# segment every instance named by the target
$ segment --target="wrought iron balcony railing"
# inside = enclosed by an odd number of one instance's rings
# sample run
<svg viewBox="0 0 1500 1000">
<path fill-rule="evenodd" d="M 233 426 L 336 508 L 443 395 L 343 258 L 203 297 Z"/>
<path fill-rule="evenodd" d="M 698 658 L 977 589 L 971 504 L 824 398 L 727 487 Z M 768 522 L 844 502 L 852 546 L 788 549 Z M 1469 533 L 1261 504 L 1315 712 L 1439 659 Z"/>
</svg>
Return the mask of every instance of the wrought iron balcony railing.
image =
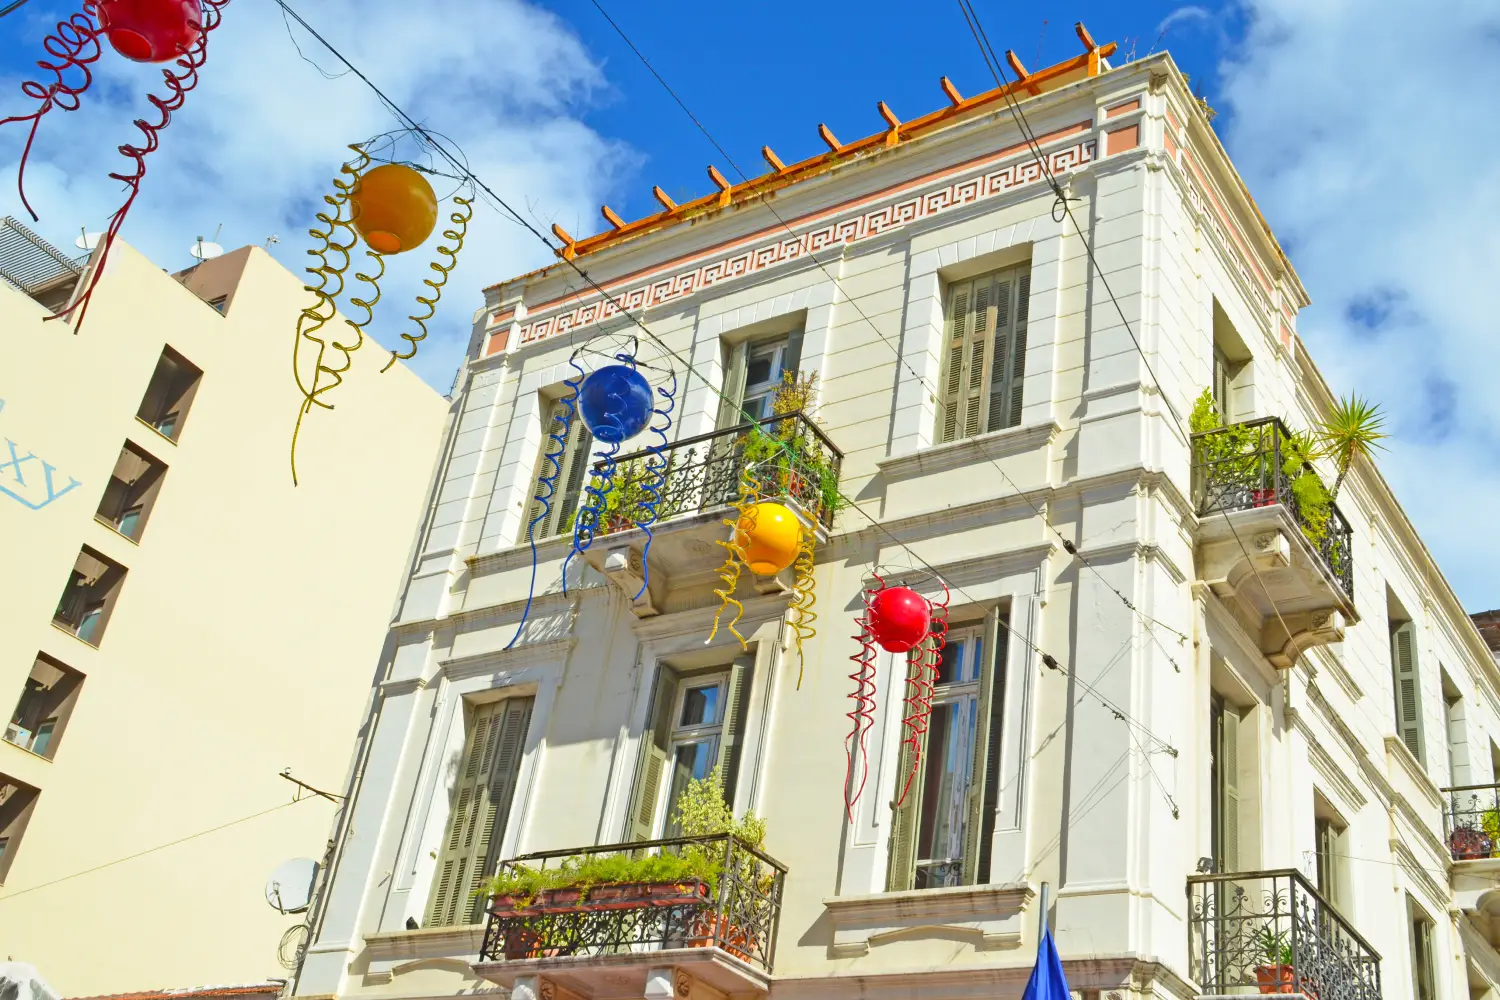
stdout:
<svg viewBox="0 0 1500 1000">
<path fill-rule="evenodd" d="M 741 478 L 747 466 L 762 497 L 785 497 L 796 501 L 808 513 L 816 512 L 825 527 L 831 527 L 843 455 L 823 431 L 803 413 L 798 411 L 672 442 L 656 457 L 646 450 L 617 457 L 612 495 L 594 532 L 599 535 L 628 528 L 643 515 L 640 505 L 651 498 L 645 485 L 655 479 L 651 466 L 664 458 L 667 471 L 656 507 L 656 522 L 685 514 L 731 507 L 740 493 Z M 586 507 L 577 516 L 588 519 L 592 512 Z M 593 473 L 597 477 L 604 463 L 594 463 Z"/>
<path fill-rule="evenodd" d="M 1442 789 L 1447 801 L 1445 820 L 1447 841 L 1452 859 L 1456 861 L 1473 860 L 1500 856 L 1500 784 L 1458 786 Z"/>
<path fill-rule="evenodd" d="M 1188 878 L 1190 975 L 1204 994 L 1213 996 L 1246 993 L 1300 993 L 1317 1000 L 1380 1000 L 1380 955 L 1328 904 L 1302 875 L 1295 870 L 1196 875 Z"/>
<path fill-rule="evenodd" d="M 1291 434 L 1278 418 L 1263 418 L 1193 435 L 1194 467 L 1194 499 L 1199 516 L 1278 505 L 1284 506 L 1342 587 L 1346 597 L 1353 599 L 1352 529 L 1335 504 L 1328 500 L 1320 479 L 1291 444 Z M 1307 485 L 1298 482 L 1309 476 Z"/>
<path fill-rule="evenodd" d="M 544 889 L 532 900 L 492 897 L 480 961 L 593 956 L 684 948 L 715 948 L 771 972 L 787 868 L 766 854 L 729 834 L 708 837 L 680 838 L 537 853 L 501 863 L 500 875 L 523 868 L 543 872 L 563 867 L 570 860 L 622 854 L 636 859 L 659 855 L 695 858 L 706 877 L 663 882 L 597 883 L 583 887 Z"/>
</svg>

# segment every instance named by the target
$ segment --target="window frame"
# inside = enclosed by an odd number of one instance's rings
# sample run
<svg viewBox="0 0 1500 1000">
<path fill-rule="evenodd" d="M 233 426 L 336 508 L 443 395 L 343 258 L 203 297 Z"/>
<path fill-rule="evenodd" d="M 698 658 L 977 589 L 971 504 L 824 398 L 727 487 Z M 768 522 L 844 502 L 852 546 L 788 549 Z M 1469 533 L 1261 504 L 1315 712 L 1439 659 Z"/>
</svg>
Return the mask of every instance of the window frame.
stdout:
<svg viewBox="0 0 1500 1000">
<path fill-rule="evenodd" d="M 652 833 L 652 837 L 667 837 L 681 835 L 671 831 L 677 755 L 680 748 L 686 746 L 708 744 L 710 758 L 717 762 L 720 755 L 728 705 L 730 671 L 725 668 L 722 672 L 692 673 L 677 677 L 668 738 L 665 780 L 661 782 Z M 684 726 L 681 722 L 689 691 L 710 688 L 716 689 L 716 723 Z"/>
<path fill-rule="evenodd" d="M 952 681 L 934 685 L 931 706 L 933 710 L 969 703 L 970 708 L 968 717 L 977 727 L 971 738 L 976 741 L 982 737 L 977 731 L 979 699 L 981 695 L 983 663 L 973 662 L 983 657 L 984 629 L 982 622 L 949 630 L 945 648 L 962 647 L 960 673 L 964 662 L 974 668 L 972 679 Z M 912 888 L 935 888 L 961 884 L 964 862 L 964 847 L 968 837 L 966 813 L 958 837 L 960 845 L 958 856 L 946 858 L 922 857 L 923 839 L 935 844 L 940 820 L 935 810 L 931 812 L 924 808 L 919 815 L 915 832 L 914 865 L 917 874 Z M 960 882 L 918 886 L 916 882 L 924 868 L 949 867 L 958 866 Z M 963 796 L 965 802 L 974 782 L 973 761 L 975 748 L 972 742 L 966 746 L 961 742 L 958 748 L 960 765 L 964 771 Z M 929 744 L 919 765 L 920 771 L 912 782 L 922 781 L 924 786 L 924 804 L 926 787 L 930 782 L 930 767 L 944 750 L 936 750 Z M 950 789 L 950 796 L 957 800 L 957 789 Z M 932 725 L 929 717 L 929 734 Z"/>
<path fill-rule="evenodd" d="M 939 382 L 935 409 L 934 444 L 946 444 L 1019 426 L 1022 420 L 1032 272 L 1030 258 L 967 278 L 950 281 L 944 292 Z M 995 368 L 997 361 L 1004 369 L 997 375 Z M 999 300 L 1005 298 L 1003 314 Z"/>
<path fill-rule="evenodd" d="M 519 526 L 516 545 L 523 545 L 573 533 L 578 512 L 582 506 L 591 467 L 589 460 L 595 442 L 577 410 L 577 398 L 573 397 L 573 412 L 555 480 L 553 494 L 549 497 L 550 511 L 532 528 L 541 510 L 540 492 L 543 477 L 552 471 L 548 456 L 558 415 L 567 412 L 566 394 L 556 397 L 543 392 L 540 396 L 542 418 L 541 437 L 522 522 Z"/>
</svg>

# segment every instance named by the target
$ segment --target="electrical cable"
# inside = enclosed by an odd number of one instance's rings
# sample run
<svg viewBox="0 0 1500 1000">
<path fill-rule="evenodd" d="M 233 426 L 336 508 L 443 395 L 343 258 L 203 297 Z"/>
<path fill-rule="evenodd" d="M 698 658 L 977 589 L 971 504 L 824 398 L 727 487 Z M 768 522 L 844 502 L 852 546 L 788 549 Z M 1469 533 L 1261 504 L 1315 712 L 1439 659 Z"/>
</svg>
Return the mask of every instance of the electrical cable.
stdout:
<svg viewBox="0 0 1500 1000">
<path fill-rule="evenodd" d="M 440 155 L 475 184 L 477 189 L 490 198 L 498 209 L 533 235 L 551 250 L 596 292 L 639 329 L 668 356 L 680 363 L 686 371 L 701 378 L 709 390 L 723 402 L 731 401 L 687 359 L 672 349 L 637 316 L 633 314 L 574 260 L 566 256 L 544 235 L 514 209 L 479 177 L 456 157 L 423 126 L 392 101 L 388 96 L 284 0 L 273 0 L 282 8 L 358 78 L 366 84 L 396 118 L 421 137 Z M 886 536 L 938 579 L 944 576 L 855 501 L 839 491 L 836 495 L 842 505 L 858 512 L 872 527 Z M 1070 674 L 1055 658 L 1001 619 L 1000 624 L 1039 657 L 1044 665 L 1066 676 Z M 1140 728 L 1154 740 L 1170 748 L 1170 744 L 1133 719 L 1079 678 L 1079 684 L 1107 709 Z M 746 423 L 758 422 L 736 400 L 733 404 Z M 950 585 L 952 590 L 974 603 L 980 603 L 960 587 Z M 779 447 L 790 454 L 786 444 L 778 442 Z"/>
</svg>

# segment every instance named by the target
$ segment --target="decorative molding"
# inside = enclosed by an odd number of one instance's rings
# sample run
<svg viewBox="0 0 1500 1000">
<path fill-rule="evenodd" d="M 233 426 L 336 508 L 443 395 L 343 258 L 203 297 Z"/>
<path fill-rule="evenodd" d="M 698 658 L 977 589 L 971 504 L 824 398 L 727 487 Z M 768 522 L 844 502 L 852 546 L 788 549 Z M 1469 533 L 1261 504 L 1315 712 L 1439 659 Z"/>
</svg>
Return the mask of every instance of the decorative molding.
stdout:
<svg viewBox="0 0 1500 1000">
<path fill-rule="evenodd" d="M 484 924 L 478 923 L 416 930 L 403 930 L 365 934 L 363 940 L 367 956 L 371 961 L 410 960 L 425 960 L 437 958 L 470 958 L 478 955 L 482 944 Z"/>
<path fill-rule="evenodd" d="M 1054 420 L 1045 423 L 1028 425 L 1005 429 L 929 447 L 876 461 L 877 468 L 890 479 L 896 480 L 943 473 L 992 460 L 1030 452 L 1052 444 L 1062 429 Z"/>
<path fill-rule="evenodd" d="M 850 974 L 777 975 L 774 982 L 778 1000 L 908 1000 L 916 996 L 928 1000 L 992 1000 L 996 997 L 1020 997 L 1032 971 L 1032 962 L 1011 963 L 1003 966 L 957 963 L 925 968 Z M 1087 997 L 1118 989 L 1120 997 L 1154 997 L 1160 1000 L 1191 1000 L 1200 996 L 1197 989 L 1166 965 L 1126 955 L 1074 959 L 1064 958 L 1062 964 L 1074 996 Z"/>
<path fill-rule="evenodd" d="M 931 564 L 931 568 L 952 588 L 961 588 L 978 583 L 993 582 L 1014 573 L 1034 570 L 1061 548 L 1049 541 L 1028 546 L 1000 551 L 942 563 Z M 919 592 L 935 592 L 941 589 L 934 580 L 911 585 Z M 866 574 L 861 583 L 866 589 L 875 586 L 876 582 L 874 575 Z"/>
<path fill-rule="evenodd" d="M 421 676 L 412 676 L 381 681 L 379 687 L 380 694 L 384 698 L 398 697 L 424 689 L 428 683 L 428 679 Z"/>
<path fill-rule="evenodd" d="M 1295 727 L 1306 742 L 1309 760 L 1314 770 L 1341 799 L 1354 811 L 1364 806 L 1368 799 L 1355 783 L 1343 770 L 1323 745 L 1301 713 L 1292 713 Z"/>
<path fill-rule="evenodd" d="M 1441 791 L 1407 748 L 1402 740 L 1393 735 L 1385 735 L 1384 742 L 1387 759 L 1396 761 L 1408 777 L 1417 787 L 1432 808 L 1439 811 L 1443 810 L 1444 802 Z"/>
<path fill-rule="evenodd" d="M 512 670 L 544 661 L 564 658 L 576 645 L 576 637 L 570 634 L 557 638 L 510 648 L 503 648 L 467 654 L 439 661 L 438 670 L 448 681 L 458 681 L 486 672 L 492 668 Z"/>
<path fill-rule="evenodd" d="M 670 263 L 657 270 L 658 275 L 604 300 L 593 301 L 518 324 L 517 346 L 525 346 L 598 324 L 620 314 L 620 305 L 627 311 L 646 310 L 836 245 L 858 243 L 894 229 L 988 199 L 1043 180 L 1043 168 L 1022 143 L 930 176 L 893 187 L 870 198 L 820 214 L 836 217 L 818 227 L 819 215 L 793 221 L 791 225 L 816 225 L 799 235 L 779 235 L 765 243 L 751 245 L 761 233 L 739 241 L 722 256 L 674 273 L 666 273 Z M 1094 161 L 1097 141 L 1091 136 L 1045 154 L 1047 174 L 1057 176 Z M 1081 122 L 1041 137 L 1041 143 L 1052 143 L 1090 130 L 1091 123 Z M 919 190 L 962 171 L 977 168 L 976 172 L 932 190 Z M 540 304 L 536 311 L 544 314 L 559 302 Z"/>
<path fill-rule="evenodd" d="M 1411 883 L 1419 888 L 1426 898 L 1430 909 L 1435 913 L 1447 912 L 1451 895 L 1445 886 L 1440 886 L 1406 844 L 1398 838 L 1391 838 L 1390 847 L 1399 868 L 1403 871 Z"/>
<path fill-rule="evenodd" d="M 849 958 L 868 954 L 872 948 L 896 940 L 921 937 L 924 932 L 938 931 L 973 936 L 976 948 L 1018 947 L 1023 939 L 1019 918 L 1036 894 L 1028 883 L 974 886 L 828 898 L 823 900 L 835 933 L 829 950 L 834 957 Z"/>
</svg>

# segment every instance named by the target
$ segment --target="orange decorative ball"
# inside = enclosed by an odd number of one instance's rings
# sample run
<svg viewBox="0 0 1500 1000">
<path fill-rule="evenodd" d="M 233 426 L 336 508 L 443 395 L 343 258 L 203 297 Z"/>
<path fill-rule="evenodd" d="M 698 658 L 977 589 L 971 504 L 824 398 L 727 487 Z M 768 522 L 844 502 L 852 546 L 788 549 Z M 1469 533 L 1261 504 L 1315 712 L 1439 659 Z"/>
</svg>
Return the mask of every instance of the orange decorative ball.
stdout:
<svg viewBox="0 0 1500 1000">
<path fill-rule="evenodd" d="M 796 514 L 783 504 L 764 502 L 751 507 L 739 520 L 736 534 L 747 564 L 754 573 L 764 576 L 774 575 L 792 564 L 797 558 L 800 546 L 802 526 Z"/>
<path fill-rule="evenodd" d="M 427 180 L 415 170 L 402 164 L 385 164 L 363 173 L 351 193 L 350 198 L 354 213 L 353 225 L 370 248 L 380 254 L 397 254 L 418 247 L 428 239 L 436 225 L 438 205 L 434 190 Z"/>
</svg>

